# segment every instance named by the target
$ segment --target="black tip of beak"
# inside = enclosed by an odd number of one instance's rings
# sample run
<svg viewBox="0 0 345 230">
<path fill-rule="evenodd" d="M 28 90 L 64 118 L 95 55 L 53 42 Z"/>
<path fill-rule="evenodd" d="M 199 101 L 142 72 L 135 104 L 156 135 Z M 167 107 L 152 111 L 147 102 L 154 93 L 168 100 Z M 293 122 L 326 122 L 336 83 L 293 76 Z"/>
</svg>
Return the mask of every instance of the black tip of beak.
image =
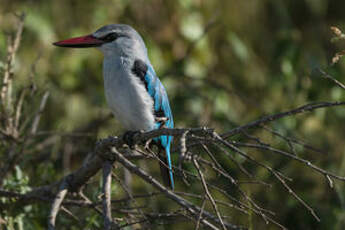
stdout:
<svg viewBox="0 0 345 230">
<path fill-rule="evenodd" d="M 100 44 L 89 44 L 85 43 L 79 44 L 62 44 L 58 42 L 56 42 L 52 43 L 52 44 L 59 47 L 70 48 L 83 48 L 98 47 L 102 45 Z"/>
</svg>

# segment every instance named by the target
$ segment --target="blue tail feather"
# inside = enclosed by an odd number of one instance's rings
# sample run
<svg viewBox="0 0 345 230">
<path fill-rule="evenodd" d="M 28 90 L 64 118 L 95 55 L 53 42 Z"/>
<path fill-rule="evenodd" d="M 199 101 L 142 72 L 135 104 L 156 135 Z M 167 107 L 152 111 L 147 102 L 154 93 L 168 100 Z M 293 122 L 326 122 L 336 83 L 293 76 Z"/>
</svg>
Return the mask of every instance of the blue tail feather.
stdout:
<svg viewBox="0 0 345 230">
<path fill-rule="evenodd" d="M 161 174 L 164 184 L 170 187 L 170 189 L 174 190 L 174 182 L 172 169 L 171 164 L 170 153 L 170 149 L 168 148 L 164 148 L 166 149 L 161 149 L 164 151 L 165 155 L 159 153 L 160 163 L 159 161 Z"/>
<path fill-rule="evenodd" d="M 164 117 L 168 119 L 163 122 L 156 122 L 154 129 L 158 129 L 162 127 L 173 128 L 174 126 L 173 118 L 169 103 L 168 97 L 166 91 L 164 87 L 156 75 L 155 71 L 150 64 L 147 64 L 147 68 L 146 73 L 144 79 L 147 90 L 154 102 L 154 110 L 155 116 L 160 117 Z M 166 164 L 164 165 L 160 163 L 162 176 L 165 183 L 169 185 L 172 190 L 174 186 L 172 167 L 170 155 L 170 148 L 172 141 L 173 137 L 164 135 L 153 139 L 165 152 L 165 156 L 160 156 L 161 160 Z"/>
</svg>

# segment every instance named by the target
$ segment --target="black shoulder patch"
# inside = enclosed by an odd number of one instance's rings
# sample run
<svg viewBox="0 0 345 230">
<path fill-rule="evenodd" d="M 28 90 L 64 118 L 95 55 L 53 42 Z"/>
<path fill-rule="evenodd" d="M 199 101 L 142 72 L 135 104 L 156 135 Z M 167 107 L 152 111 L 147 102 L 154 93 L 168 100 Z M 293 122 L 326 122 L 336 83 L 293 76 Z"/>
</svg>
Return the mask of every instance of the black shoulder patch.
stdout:
<svg viewBox="0 0 345 230">
<path fill-rule="evenodd" d="M 145 80 L 145 76 L 148 69 L 148 66 L 141 60 L 137 59 L 135 61 L 131 70 L 132 70 L 132 73 L 140 79 L 145 86 L 146 89 L 148 89 L 148 85 L 146 81 Z"/>
</svg>

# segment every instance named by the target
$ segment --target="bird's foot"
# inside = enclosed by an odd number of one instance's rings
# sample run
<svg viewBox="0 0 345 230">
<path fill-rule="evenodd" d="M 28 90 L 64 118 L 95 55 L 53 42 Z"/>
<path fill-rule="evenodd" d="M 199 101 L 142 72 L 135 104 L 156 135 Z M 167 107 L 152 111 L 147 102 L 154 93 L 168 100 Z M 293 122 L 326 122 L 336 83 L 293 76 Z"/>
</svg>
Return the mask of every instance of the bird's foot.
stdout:
<svg viewBox="0 0 345 230">
<path fill-rule="evenodd" d="M 134 149 L 135 147 L 134 137 L 138 134 L 142 133 L 142 131 L 128 131 L 124 133 L 123 137 L 123 141 L 128 145 L 130 149 Z"/>
<path fill-rule="evenodd" d="M 150 139 L 146 141 L 144 147 L 145 150 L 150 151 L 151 151 L 151 149 L 153 142 L 152 144 L 152 139 Z"/>
<path fill-rule="evenodd" d="M 169 120 L 169 118 L 167 117 L 155 117 L 155 121 L 158 122 L 165 122 Z"/>
</svg>

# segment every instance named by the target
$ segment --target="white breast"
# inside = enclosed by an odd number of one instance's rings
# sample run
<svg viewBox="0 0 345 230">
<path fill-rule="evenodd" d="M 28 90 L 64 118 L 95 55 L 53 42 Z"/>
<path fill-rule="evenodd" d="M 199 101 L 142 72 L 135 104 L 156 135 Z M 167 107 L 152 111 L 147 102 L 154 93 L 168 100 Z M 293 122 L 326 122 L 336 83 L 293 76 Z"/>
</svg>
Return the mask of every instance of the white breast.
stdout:
<svg viewBox="0 0 345 230">
<path fill-rule="evenodd" d="M 153 101 L 138 77 L 135 76 L 131 71 L 132 62 L 131 64 L 130 60 L 120 57 L 108 58 L 110 57 L 104 59 L 103 68 L 105 94 L 107 102 L 111 110 L 117 119 L 121 122 L 125 129 L 130 130 L 143 130 L 145 131 L 153 129 L 154 125 L 153 105 Z"/>
</svg>

